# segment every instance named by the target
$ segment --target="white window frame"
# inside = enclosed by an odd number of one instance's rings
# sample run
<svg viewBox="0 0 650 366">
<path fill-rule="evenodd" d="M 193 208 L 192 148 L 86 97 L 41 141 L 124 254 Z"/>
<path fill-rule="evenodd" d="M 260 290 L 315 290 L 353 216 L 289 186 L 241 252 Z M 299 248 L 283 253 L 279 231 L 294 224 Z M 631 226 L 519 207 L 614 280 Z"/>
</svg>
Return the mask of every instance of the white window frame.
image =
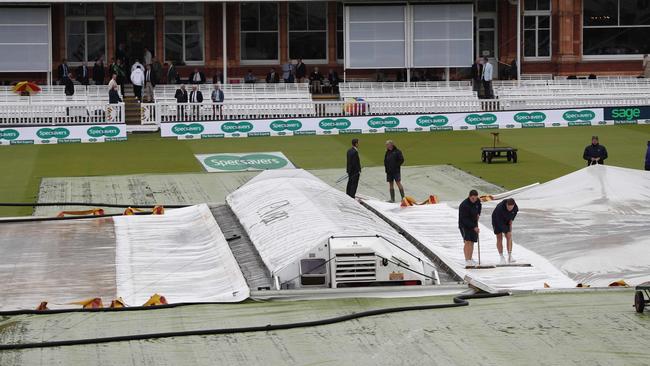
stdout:
<svg viewBox="0 0 650 366">
<path fill-rule="evenodd" d="M 87 21 L 102 21 L 104 25 L 104 60 L 106 63 L 107 41 L 107 23 L 106 16 L 89 16 L 85 15 L 81 16 L 71 16 L 65 15 L 65 52 L 64 54 L 67 61 L 69 59 L 68 54 L 68 49 L 69 21 L 84 21 L 84 43 L 85 47 L 84 54 L 85 62 L 90 63 L 94 63 L 95 60 L 88 60 L 88 40 Z M 75 61 L 67 63 L 71 67 L 77 66 L 81 66 L 84 61 Z M 67 9 L 63 9 L 65 10 L 67 15 Z M 105 7 L 104 9 L 105 13 L 106 11 Z M 66 3 L 66 8 L 68 5 Z"/>
<path fill-rule="evenodd" d="M 325 30 L 309 30 L 309 24 L 307 19 L 307 30 L 296 30 L 292 31 L 290 28 L 290 12 L 287 8 L 287 45 L 288 43 L 287 52 L 287 57 L 290 58 L 291 42 L 291 32 L 300 33 L 325 33 L 325 59 L 303 59 L 304 62 L 314 64 L 324 64 L 328 63 L 329 57 L 329 44 L 328 40 L 329 28 L 329 21 L 328 23 L 329 12 L 328 1 L 318 1 L 325 4 Z M 288 7 L 298 2 L 287 2 L 287 6 Z M 308 4 L 310 1 L 302 1 L 302 3 Z M 308 19 L 308 13 L 307 16 Z"/>
<path fill-rule="evenodd" d="M 344 64 L 346 46 L 345 48 L 345 5 L 341 2 L 337 2 L 336 26 L 336 48 L 337 64 Z M 338 41 L 340 32 L 342 36 L 342 44 L 341 46 L 343 50 L 343 58 L 338 59 L 338 48 L 339 46 Z M 338 26 L 338 6 L 341 5 L 342 16 L 341 19 L 342 23 L 342 27 L 339 31 Z"/>
<path fill-rule="evenodd" d="M 549 56 L 525 56 L 525 41 L 522 47 L 522 55 L 524 61 L 542 62 L 551 61 L 553 54 L 553 31 L 552 20 L 553 22 L 552 13 L 552 2 L 549 4 L 550 10 L 524 10 L 522 17 L 522 40 L 524 42 L 526 30 L 524 25 L 525 23 L 525 17 L 535 17 L 535 53 L 538 54 L 539 42 L 539 16 L 547 16 L 549 19 Z"/>
<path fill-rule="evenodd" d="M 588 61 L 624 61 L 628 60 L 633 61 L 643 61 L 643 54 L 614 55 L 584 55 L 584 29 L 609 28 L 650 28 L 650 25 L 629 25 L 621 26 L 620 21 L 620 0 L 618 0 L 617 15 L 617 21 L 618 25 L 606 26 L 584 26 L 584 2 L 583 0 L 580 19 L 581 25 L 581 47 L 580 51 L 583 60 Z"/>
<path fill-rule="evenodd" d="M 239 6 L 239 34 L 240 54 L 239 52 L 240 65 L 267 65 L 275 63 L 280 64 L 280 54 L 281 50 L 280 43 L 280 2 L 275 2 L 276 7 L 277 11 L 277 31 L 262 31 L 259 26 L 260 18 L 258 18 L 258 31 L 243 31 L 241 27 L 241 8 L 242 4 L 240 1 Z M 277 37 L 277 59 L 255 60 L 244 60 L 242 57 L 242 48 L 241 46 L 242 34 L 247 33 L 271 33 L 275 32 Z M 259 1 L 245 1 L 248 2 L 258 3 L 258 16 L 259 14 Z"/>
<path fill-rule="evenodd" d="M 165 61 L 169 61 L 166 54 L 166 37 L 167 33 L 165 28 L 167 21 L 180 21 L 182 24 L 182 33 L 180 33 L 182 37 L 182 60 L 176 60 L 181 61 L 186 65 L 191 66 L 201 66 L 205 65 L 205 22 L 203 16 L 188 16 L 180 15 L 178 16 L 165 16 L 163 24 L 163 53 Z M 185 39 L 186 31 L 186 21 L 199 21 L 199 29 L 200 41 L 202 52 L 202 59 L 199 61 L 186 61 L 186 54 Z M 178 34 L 177 32 L 172 34 Z"/>
</svg>

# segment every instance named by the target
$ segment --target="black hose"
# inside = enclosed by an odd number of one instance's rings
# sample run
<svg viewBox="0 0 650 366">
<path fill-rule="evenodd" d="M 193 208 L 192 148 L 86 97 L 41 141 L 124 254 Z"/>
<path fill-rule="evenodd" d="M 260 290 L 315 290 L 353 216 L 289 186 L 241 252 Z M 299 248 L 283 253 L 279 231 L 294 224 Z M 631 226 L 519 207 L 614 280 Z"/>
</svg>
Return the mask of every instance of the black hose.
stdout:
<svg viewBox="0 0 650 366">
<path fill-rule="evenodd" d="M 468 299 L 488 298 L 508 296 L 508 293 L 500 293 L 494 294 L 480 293 L 476 294 L 461 295 L 454 297 L 453 302 L 448 304 L 421 305 L 405 307 L 396 307 L 364 311 L 335 317 L 318 320 L 283 324 L 232 328 L 198 330 L 142 334 L 97 338 L 90 338 L 74 340 L 53 341 L 36 343 L 8 344 L 0 344 L 0 351 L 70 346 L 144 340 L 176 337 L 195 336 L 216 335 L 271 331 L 328 325 L 366 317 L 400 312 L 449 308 L 467 306 L 469 305 Z"/>
</svg>

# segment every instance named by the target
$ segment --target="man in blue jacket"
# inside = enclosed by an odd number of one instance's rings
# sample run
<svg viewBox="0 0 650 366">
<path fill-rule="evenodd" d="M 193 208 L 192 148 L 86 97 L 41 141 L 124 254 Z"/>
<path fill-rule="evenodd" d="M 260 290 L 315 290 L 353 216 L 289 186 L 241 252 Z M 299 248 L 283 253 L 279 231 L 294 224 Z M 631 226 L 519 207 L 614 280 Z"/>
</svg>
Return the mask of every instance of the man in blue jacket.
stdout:
<svg viewBox="0 0 650 366">
<path fill-rule="evenodd" d="M 497 241 L 497 249 L 500 256 L 500 264 L 506 264 L 506 260 L 503 254 L 503 236 L 505 235 L 507 242 L 508 259 L 507 263 L 514 263 L 516 262 L 512 255 L 512 224 L 518 212 L 518 207 L 514 199 L 511 198 L 504 200 L 497 205 L 492 214 L 492 225 Z"/>
<path fill-rule="evenodd" d="M 598 136 L 592 136 L 592 143 L 585 148 L 583 155 L 583 159 L 587 161 L 587 166 L 599 164 L 604 164 L 604 162 L 608 157 L 607 149 L 602 145 L 599 144 Z"/>
<path fill-rule="evenodd" d="M 459 207 L 459 227 L 464 243 L 464 254 L 467 267 L 475 266 L 478 264 L 472 260 L 474 243 L 478 241 L 478 237 L 480 231 L 478 223 L 482 207 L 477 190 L 471 190 L 469 193 L 469 197 L 462 202 Z"/>
<path fill-rule="evenodd" d="M 360 159 L 358 149 L 359 140 L 355 137 L 352 141 L 352 146 L 347 152 L 347 159 L 346 170 L 348 177 L 348 181 L 346 189 L 346 194 L 352 198 L 355 198 L 358 185 L 360 177 L 361 169 Z"/>
<path fill-rule="evenodd" d="M 402 200 L 405 196 L 404 189 L 401 183 L 401 166 L 404 162 L 404 158 L 402 152 L 394 144 L 392 140 L 388 140 L 386 143 L 386 149 L 384 163 L 387 180 L 389 184 L 390 202 L 395 203 L 395 193 L 394 184 L 396 184 L 399 190 Z"/>
</svg>

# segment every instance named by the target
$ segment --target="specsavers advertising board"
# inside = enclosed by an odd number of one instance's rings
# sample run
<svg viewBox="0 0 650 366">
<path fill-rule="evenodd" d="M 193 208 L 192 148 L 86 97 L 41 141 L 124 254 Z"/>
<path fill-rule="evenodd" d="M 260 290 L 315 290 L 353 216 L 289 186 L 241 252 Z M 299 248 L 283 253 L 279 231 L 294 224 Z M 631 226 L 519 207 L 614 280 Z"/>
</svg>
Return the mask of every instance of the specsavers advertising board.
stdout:
<svg viewBox="0 0 650 366">
<path fill-rule="evenodd" d="M 163 137 L 176 137 L 180 139 L 219 138 L 228 137 L 280 136 L 293 135 L 320 135 L 354 133 L 413 132 L 430 131 L 472 130 L 489 129 L 532 128 L 603 125 L 614 123 L 604 121 L 603 108 L 578 108 L 559 110 L 543 110 L 461 113 L 410 115 L 310 118 L 273 119 L 242 121 L 190 122 L 162 123 L 161 132 Z"/>
<path fill-rule="evenodd" d="M 109 125 L 82 125 L 23 127 L 4 127 L 0 126 L 0 145 L 35 144 L 56 144 L 67 143 L 98 142 L 119 141 L 126 140 L 126 124 L 111 124 Z"/>
<path fill-rule="evenodd" d="M 195 156 L 207 172 L 226 172 L 249 171 L 269 170 L 280 169 L 291 169 L 296 168 L 282 152 L 258 152 L 256 153 L 244 153 L 200 154 Z"/>
</svg>

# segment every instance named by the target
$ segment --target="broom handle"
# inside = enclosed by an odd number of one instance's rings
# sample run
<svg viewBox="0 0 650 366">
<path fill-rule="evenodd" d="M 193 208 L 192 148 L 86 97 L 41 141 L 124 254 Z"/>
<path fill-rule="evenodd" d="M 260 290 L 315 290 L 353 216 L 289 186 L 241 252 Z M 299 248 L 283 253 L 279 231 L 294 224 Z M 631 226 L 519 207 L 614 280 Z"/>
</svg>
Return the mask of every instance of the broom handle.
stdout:
<svg viewBox="0 0 650 366">
<path fill-rule="evenodd" d="M 481 258 L 480 241 L 480 233 L 478 233 L 477 241 L 478 251 L 478 261 L 479 267 L 481 264 Z"/>
</svg>

